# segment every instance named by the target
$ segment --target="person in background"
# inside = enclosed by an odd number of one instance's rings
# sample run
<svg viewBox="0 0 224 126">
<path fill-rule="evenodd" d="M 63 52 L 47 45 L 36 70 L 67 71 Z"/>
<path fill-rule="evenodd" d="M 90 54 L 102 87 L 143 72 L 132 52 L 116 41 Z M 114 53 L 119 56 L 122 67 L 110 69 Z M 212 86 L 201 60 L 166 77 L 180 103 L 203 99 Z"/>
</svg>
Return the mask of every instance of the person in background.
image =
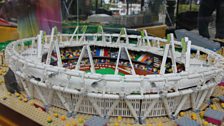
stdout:
<svg viewBox="0 0 224 126">
<path fill-rule="evenodd" d="M 38 0 L 38 4 L 36 4 L 36 14 L 40 30 L 42 30 L 46 32 L 48 34 L 50 33 L 52 28 L 53 28 L 55 25 L 60 33 L 62 29 L 62 23 L 61 0 Z"/>
<path fill-rule="evenodd" d="M 220 39 L 224 39 L 224 0 L 201 0 L 200 3 L 199 13 L 198 18 L 198 24 L 199 34 L 203 36 L 203 37 L 210 38 L 209 31 L 208 32 L 208 27 L 209 23 L 211 20 L 212 13 L 216 10 L 216 33 L 215 38 Z"/>
<path fill-rule="evenodd" d="M 61 7 L 60 0 L 7 0 L 3 6 L 0 10 L 0 17 L 2 17 L 6 19 L 9 18 L 16 18 L 17 20 L 17 28 L 19 35 L 20 38 L 24 38 L 28 37 L 35 36 L 39 33 L 39 29 L 44 31 L 48 34 L 50 33 L 52 28 L 55 26 L 58 28 L 58 31 L 61 31 L 61 19 L 62 21 L 61 14 Z"/>
</svg>

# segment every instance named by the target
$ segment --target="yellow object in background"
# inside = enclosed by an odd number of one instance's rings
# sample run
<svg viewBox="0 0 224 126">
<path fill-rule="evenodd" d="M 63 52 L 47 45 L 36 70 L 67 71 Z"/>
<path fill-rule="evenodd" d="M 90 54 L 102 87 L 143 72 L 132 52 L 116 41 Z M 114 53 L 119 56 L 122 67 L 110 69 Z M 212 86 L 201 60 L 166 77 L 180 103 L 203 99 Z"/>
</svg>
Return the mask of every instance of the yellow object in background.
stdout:
<svg viewBox="0 0 224 126">
<path fill-rule="evenodd" d="M 199 114 L 202 119 L 204 117 L 204 113 L 206 112 L 203 111 L 202 110 Z"/>
<path fill-rule="evenodd" d="M 52 122 L 52 118 L 50 117 L 51 116 L 47 117 L 47 122 L 50 123 Z"/>
<path fill-rule="evenodd" d="M 180 112 L 179 116 L 180 115 L 182 117 L 186 114 L 184 112 Z"/>
<path fill-rule="evenodd" d="M 54 113 L 54 117 L 58 118 L 59 114 L 58 116 L 58 113 Z"/>
<path fill-rule="evenodd" d="M 166 37 L 166 29 L 169 28 L 165 25 L 158 25 L 156 26 L 143 27 L 136 29 L 139 31 L 144 30 L 148 31 L 146 32 L 150 34 L 153 36 L 159 37 L 163 38 Z"/>
<path fill-rule="evenodd" d="M 66 120 L 66 116 L 64 115 L 62 115 L 61 118 L 62 121 L 65 121 Z"/>
<path fill-rule="evenodd" d="M 203 124 L 202 122 L 203 126 L 207 126 L 208 124 L 208 122 L 207 121 L 203 121 Z"/>
<path fill-rule="evenodd" d="M 17 28 L 13 27 L 0 26 L 0 42 L 3 42 L 11 40 L 15 40 L 19 38 L 19 35 L 17 31 Z"/>
<path fill-rule="evenodd" d="M 193 120 L 197 120 L 197 115 L 194 113 L 191 114 L 191 119 Z"/>
<path fill-rule="evenodd" d="M 119 122 L 122 121 L 122 116 L 118 116 L 117 119 Z"/>
<path fill-rule="evenodd" d="M 224 108 L 224 103 L 221 103 L 221 107 Z"/>
</svg>

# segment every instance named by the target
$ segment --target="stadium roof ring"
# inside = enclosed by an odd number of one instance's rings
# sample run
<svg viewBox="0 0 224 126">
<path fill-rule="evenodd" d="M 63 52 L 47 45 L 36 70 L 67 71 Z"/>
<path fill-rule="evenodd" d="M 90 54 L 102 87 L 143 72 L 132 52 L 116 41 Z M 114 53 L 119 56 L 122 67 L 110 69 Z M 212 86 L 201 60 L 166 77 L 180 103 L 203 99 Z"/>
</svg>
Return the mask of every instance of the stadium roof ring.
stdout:
<svg viewBox="0 0 224 126">
<path fill-rule="evenodd" d="M 53 27 L 51 35 L 46 35 L 41 31 L 37 37 L 27 38 L 18 40 L 9 44 L 6 49 L 6 58 L 9 66 L 15 74 L 20 85 L 26 93 L 28 97 L 39 99 L 47 106 L 55 106 L 66 109 L 70 113 L 83 113 L 97 115 L 104 117 L 117 116 L 132 117 L 138 120 L 143 120 L 149 117 L 162 116 L 166 115 L 171 118 L 176 117 L 181 110 L 185 110 L 191 108 L 194 110 L 198 110 L 204 101 L 210 97 L 214 90 L 214 87 L 221 81 L 223 74 L 223 57 L 215 52 L 197 46 L 191 45 L 191 41 L 185 38 L 180 42 L 176 41 L 171 33 L 166 39 L 148 36 L 146 31 L 142 31 L 140 35 L 128 35 L 126 29 L 122 29 L 120 33 L 112 34 L 105 33 L 102 28 L 96 33 L 85 33 L 86 28 L 82 28 L 80 33 L 76 32 L 80 29 L 77 27 L 73 34 L 57 34 L 57 29 Z M 148 54 L 154 57 L 160 57 L 160 61 L 159 65 L 151 65 L 152 69 L 157 68 L 155 71 L 142 75 L 137 72 L 137 66 L 142 63 L 144 68 L 150 66 L 142 62 L 145 57 L 141 57 L 141 63 L 132 57 L 138 54 Z M 103 50 L 109 57 L 110 65 L 100 64 L 98 58 L 102 59 L 101 50 L 106 48 L 110 50 L 109 54 Z M 68 50 L 74 49 L 73 52 L 79 52 L 78 57 L 71 59 L 63 58 L 62 50 L 71 54 Z M 101 67 L 113 69 L 112 74 L 103 74 L 95 72 Z M 69 62 L 75 66 L 71 69 L 64 67 Z M 124 60 L 127 64 L 125 71 L 120 65 Z M 82 69 L 84 64 L 87 63 L 88 72 Z M 113 50 L 117 50 L 115 57 L 111 55 Z M 56 55 L 56 60 L 52 62 L 52 55 Z M 130 74 L 118 74 L 123 70 Z M 168 72 L 167 70 L 167 63 L 171 64 Z M 181 64 L 184 68 L 179 70 L 178 65 Z M 126 54 L 126 59 L 121 57 Z M 153 62 L 157 61 L 154 58 Z M 84 58 L 86 62 L 83 62 Z"/>
</svg>

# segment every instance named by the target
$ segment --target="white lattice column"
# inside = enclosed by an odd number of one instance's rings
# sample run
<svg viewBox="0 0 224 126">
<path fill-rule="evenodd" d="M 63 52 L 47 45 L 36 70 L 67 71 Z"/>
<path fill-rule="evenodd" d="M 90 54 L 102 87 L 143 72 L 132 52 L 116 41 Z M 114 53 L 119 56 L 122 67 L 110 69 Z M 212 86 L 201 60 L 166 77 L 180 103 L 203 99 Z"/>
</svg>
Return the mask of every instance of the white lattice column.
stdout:
<svg viewBox="0 0 224 126">
<path fill-rule="evenodd" d="M 169 118 L 172 118 L 172 115 L 171 110 L 169 106 L 168 101 L 166 96 L 162 96 L 164 95 L 162 93 L 161 98 L 163 103 L 167 114 Z"/>
<path fill-rule="evenodd" d="M 177 73 L 176 58 L 175 50 L 174 39 L 174 35 L 172 34 L 169 35 L 171 36 L 170 45 L 171 46 L 170 49 L 171 47 L 170 51 L 172 63 L 172 68 L 174 73 Z"/>
<path fill-rule="evenodd" d="M 46 62 L 46 64 L 48 64 L 49 66 L 50 62 L 52 53 L 54 46 L 54 37 L 56 28 L 52 28 L 52 30 L 50 38 L 50 45 L 48 46 L 50 46 L 48 50 Z"/>
<path fill-rule="evenodd" d="M 122 47 L 119 47 L 119 50 L 116 62 L 115 73 L 115 75 L 118 75 L 119 70 L 118 69 L 119 62 L 120 58 L 121 52 Z"/>
<path fill-rule="evenodd" d="M 89 59 L 91 66 L 91 67 L 90 69 L 91 73 L 95 73 L 95 69 L 92 55 L 91 50 L 88 44 L 86 47 Z"/>
<path fill-rule="evenodd" d="M 197 97 L 196 96 L 195 107 L 195 111 L 197 109 L 197 105 L 198 105 L 200 99 L 201 99 L 203 92 L 201 91 L 199 91 Z"/>
<path fill-rule="evenodd" d="M 125 50 L 128 57 L 129 62 L 131 66 L 131 71 L 132 75 L 136 75 L 136 74 L 132 61 L 127 48 L 125 46 Z"/>
<path fill-rule="evenodd" d="M 71 45 L 73 40 L 73 39 L 76 34 L 76 41 L 77 43 L 78 39 L 77 35 L 78 37 L 77 32 L 79 28 L 79 26 L 76 26 L 76 27 L 69 41 Z"/>
<path fill-rule="evenodd" d="M 80 65 L 81 61 L 82 60 L 84 55 L 86 51 L 86 46 L 83 46 L 82 51 L 81 49 L 81 53 L 79 57 L 76 65 L 75 70 L 79 70 L 80 69 Z"/>
<path fill-rule="evenodd" d="M 72 113 L 72 111 L 68 101 L 66 101 L 64 97 L 63 97 L 61 92 L 57 91 L 56 93 L 64 107 L 67 109 L 68 113 Z"/>
<path fill-rule="evenodd" d="M 138 116 L 131 103 L 131 102 L 126 99 L 124 100 L 128 107 L 132 115 L 135 119 L 136 120 L 138 120 Z"/>
<path fill-rule="evenodd" d="M 20 80 L 25 91 L 28 97 L 28 98 L 32 98 L 33 96 L 31 94 L 30 90 L 29 90 L 26 82 L 24 82 L 26 81 L 22 79 L 24 78 L 19 77 Z"/>
<path fill-rule="evenodd" d="M 78 112 L 82 102 L 84 98 L 84 96 L 82 94 L 79 99 L 78 100 L 78 101 L 75 105 L 74 109 L 74 113 L 77 114 L 77 112 Z"/>
<path fill-rule="evenodd" d="M 110 108 L 107 114 L 107 118 L 109 118 L 116 107 L 119 103 L 120 100 L 118 99 L 117 98 Z"/>
<path fill-rule="evenodd" d="M 38 86 L 34 86 L 34 87 L 37 92 L 37 93 L 44 104 L 46 106 L 48 106 L 49 105 L 47 101 L 41 91 L 39 87 Z"/>
<path fill-rule="evenodd" d="M 195 104 L 196 97 L 196 93 L 195 95 L 196 92 L 193 92 L 193 94 L 192 92 L 190 96 L 191 102 L 191 106 L 194 111 L 196 107 L 195 108 L 196 104 L 195 106 L 196 102 Z"/>
<path fill-rule="evenodd" d="M 205 99 L 208 92 L 208 90 L 204 90 L 204 91 L 200 99 L 199 100 L 199 101 L 197 105 L 196 110 L 198 110 Z"/>
<path fill-rule="evenodd" d="M 95 100 L 92 98 L 88 98 L 89 100 L 92 104 L 94 108 L 100 117 L 103 117 L 103 115 Z"/>
<path fill-rule="evenodd" d="M 158 99 L 154 99 L 149 106 L 145 112 L 143 117 L 142 120 L 145 120 L 149 115 L 152 110 L 157 102 L 160 100 Z"/>
<path fill-rule="evenodd" d="M 60 67 L 62 67 L 62 62 L 60 52 L 58 40 L 57 38 L 55 42 L 55 47 L 57 58 L 57 65 Z"/>
<path fill-rule="evenodd" d="M 144 35 L 146 36 L 142 39 L 146 39 L 147 43 L 147 46 L 151 47 L 151 45 L 148 34 L 146 30 L 144 30 Z"/>
<path fill-rule="evenodd" d="M 160 69 L 160 74 L 165 74 L 166 67 L 165 67 L 168 55 L 170 44 L 166 44 L 165 47 L 163 56 L 162 63 Z"/>
<path fill-rule="evenodd" d="M 188 71 L 190 67 L 190 63 L 191 51 L 191 41 L 187 41 L 187 49 L 185 63 L 185 71 Z"/>
<path fill-rule="evenodd" d="M 42 59 L 42 42 L 43 38 L 42 40 L 43 36 L 43 30 L 42 32 L 41 30 L 39 35 L 37 35 L 37 43 L 38 41 L 37 46 L 37 56 L 40 63 Z"/>
<path fill-rule="evenodd" d="M 181 99 L 181 100 L 178 106 L 177 107 L 177 108 L 173 116 L 176 117 L 178 114 L 182 109 L 182 108 L 184 105 L 186 101 L 189 96 L 190 95 L 184 95 Z"/>
</svg>

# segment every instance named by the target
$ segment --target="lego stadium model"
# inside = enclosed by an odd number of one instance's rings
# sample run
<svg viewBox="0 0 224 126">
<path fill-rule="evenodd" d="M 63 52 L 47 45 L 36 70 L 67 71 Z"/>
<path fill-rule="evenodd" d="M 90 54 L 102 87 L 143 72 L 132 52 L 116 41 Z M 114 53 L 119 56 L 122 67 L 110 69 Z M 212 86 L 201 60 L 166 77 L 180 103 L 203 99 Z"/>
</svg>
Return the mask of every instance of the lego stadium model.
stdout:
<svg viewBox="0 0 224 126">
<path fill-rule="evenodd" d="M 223 74 L 223 57 L 211 51 L 197 46 L 191 45 L 191 41 L 184 37 L 181 42 L 175 41 L 172 34 L 168 36 L 168 39 L 164 39 L 148 36 L 146 31 L 142 31 L 140 35 L 134 35 L 128 34 L 125 28 L 121 30 L 120 34 L 112 34 L 104 33 L 102 27 L 99 28 L 97 33 L 85 33 L 87 28 L 85 26 L 81 28 L 77 27 L 73 34 L 58 34 L 56 28 L 53 28 L 50 36 L 46 35 L 41 31 L 39 35 L 35 37 L 18 40 L 8 45 L 6 49 L 6 59 L 10 68 L 15 74 L 19 85 L 26 93 L 29 98 L 40 99 L 44 104 L 46 108 L 54 106 L 68 110 L 68 115 L 80 113 L 96 115 L 103 117 L 119 116 L 126 117 L 132 117 L 137 121 L 144 121 L 147 117 L 166 116 L 172 118 L 176 117 L 180 111 L 189 109 L 198 110 L 204 101 L 208 100 L 212 94 L 216 85 L 221 81 Z"/>
</svg>

